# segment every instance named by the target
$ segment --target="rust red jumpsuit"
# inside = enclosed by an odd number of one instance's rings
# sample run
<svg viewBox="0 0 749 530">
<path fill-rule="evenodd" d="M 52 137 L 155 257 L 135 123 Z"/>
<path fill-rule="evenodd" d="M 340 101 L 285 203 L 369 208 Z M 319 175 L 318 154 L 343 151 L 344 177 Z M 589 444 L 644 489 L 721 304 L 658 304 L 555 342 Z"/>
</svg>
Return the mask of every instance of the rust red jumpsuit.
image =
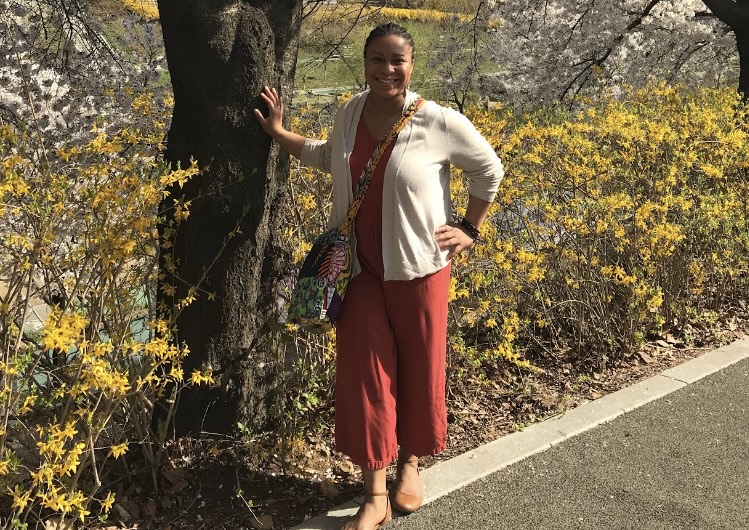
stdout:
<svg viewBox="0 0 749 530">
<path fill-rule="evenodd" d="M 377 166 L 355 221 L 356 252 L 363 271 L 353 278 L 347 290 L 341 313 L 336 323 L 337 345 L 335 434 L 337 448 L 363 468 L 380 469 L 389 465 L 397 456 L 399 446 L 417 456 L 437 454 L 445 448 L 447 432 L 445 396 L 445 374 L 448 296 L 450 280 L 450 265 L 428 276 L 407 281 L 385 281 L 382 255 L 382 209 L 384 172 L 395 142 L 392 142 Z M 350 163 L 354 191 L 365 164 L 377 146 L 362 117 L 359 123 Z"/>
</svg>

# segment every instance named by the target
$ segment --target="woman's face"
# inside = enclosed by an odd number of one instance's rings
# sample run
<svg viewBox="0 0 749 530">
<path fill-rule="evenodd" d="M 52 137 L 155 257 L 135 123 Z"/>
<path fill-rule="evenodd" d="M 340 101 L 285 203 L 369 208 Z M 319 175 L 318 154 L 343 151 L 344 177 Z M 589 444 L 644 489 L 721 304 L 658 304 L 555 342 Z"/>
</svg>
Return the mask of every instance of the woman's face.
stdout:
<svg viewBox="0 0 749 530">
<path fill-rule="evenodd" d="M 382 97 L 396 97 L 404 94 L 409 84 L 413 66 L 413 50 L 406 40 L 399 36 L 393 35 L 385 35 L 372 41 L 366 51 L 365 58 L 365 79 L 371 90 L 375 94 Z"/>
</svg>

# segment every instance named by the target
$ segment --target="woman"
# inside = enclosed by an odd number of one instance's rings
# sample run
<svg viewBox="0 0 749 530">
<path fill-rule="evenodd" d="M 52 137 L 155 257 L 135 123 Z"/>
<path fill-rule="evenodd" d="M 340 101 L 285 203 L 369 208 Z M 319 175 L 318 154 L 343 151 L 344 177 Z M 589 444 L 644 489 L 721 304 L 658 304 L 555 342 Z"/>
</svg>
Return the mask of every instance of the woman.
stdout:
<svg viewBox="0 0 749 530">
<path fill-rule="evenodd" d="M 397 456 L 397 474 L 392 506 L 408 514 L 420 508 L 424 494 L 418 472 L 418 457 L 440 453 L 446 446 L 445 366 L 450 259 L 474 244 L 503 174 L 502 164 L 489 144 L 461 113 L 426 101 L 386 150 L 374 172 L 357 217 L 353 237 L 353 274 L 336 327 L 336 449 L 347 454 L 362 470 L 366 498 L 355 518 L 344 526 L 344 530 L 372 530 L 391 519 L 391 508 L 386 487 L 386 468 Z M 418 96 L 408 89 L 414 62 L 414 42 L 407 31 L 395 23 L 379 25 L 369 34 L 364 47 L 366 90 L 340 106 L 328 141 L 310 140 L 282 128 L 283 103 L 275 89 L 265 88 L 261 96 L 270 109 L 267 117 L 254 110 L 264 130 L 302 163 L 333 174 L 333 204 L 330 226 L 337 226 L 345 217 L 364 166 L 377 145 Z M 469 198 L 466 214 L 459 223 L 451 222 L 450 164 L 462 169 L 468 180 Z"/>
</svg>

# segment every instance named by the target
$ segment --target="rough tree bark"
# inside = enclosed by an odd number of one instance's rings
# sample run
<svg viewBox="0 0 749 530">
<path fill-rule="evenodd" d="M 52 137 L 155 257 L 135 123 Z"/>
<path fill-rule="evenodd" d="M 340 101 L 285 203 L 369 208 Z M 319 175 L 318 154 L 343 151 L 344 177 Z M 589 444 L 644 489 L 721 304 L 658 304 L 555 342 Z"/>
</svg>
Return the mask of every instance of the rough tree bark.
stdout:
<svg viewBox="0 0 749 530">
<path fill-rule="evenodd" d="M 749 97 L 749 0 L 703 0 L 703 2 L 713 13 L 717 17 L 731 28 L 736 36 L 740 65 L 739 90 L 745 98 Z"/>
<path fill-rule="evenodd" d="M 176 265 L 175 299 L 185 298 L 190 286 L 201 285 L 196 300 L 178 315 L 176 340 L 187 345 L 191 351 L 183 367 L 187 378 L 194 368 L 211 367 L 218 386 L 185 389 L 180 395 L 172 429 L 177 435 L 202 431 L 225 433 L 235 428 L 237 421 L 256 426 L 264 422 L 283 360 L 278 335 L 274 288 L 284 262 L 276 245 L 289 161 L 262 131 L 250 109 L 260 103 L 258 96 L 264 85 L 278 86 L 287 103 L 292 90 L 302 11 L 302 0 L 158 0 L 167 59 L 174 93 L 174 111 L 165 156 L 170 163 L 188 165 L 191 158 L 197 159 L 203 171 L 182 189 L 176 187 L 161 206 L 173 207 L 173 199 L 191 200 L 190 217 L 179 225 L 173 248 L 162 245 L 162 256 L 171 256 Z"/>
</svg>

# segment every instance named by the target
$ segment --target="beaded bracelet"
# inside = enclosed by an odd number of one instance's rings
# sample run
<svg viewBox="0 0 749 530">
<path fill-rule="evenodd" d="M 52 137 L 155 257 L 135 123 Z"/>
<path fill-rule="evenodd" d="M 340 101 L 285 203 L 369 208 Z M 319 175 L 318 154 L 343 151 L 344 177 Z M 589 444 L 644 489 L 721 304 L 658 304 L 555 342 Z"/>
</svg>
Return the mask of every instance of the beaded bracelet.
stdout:
<svg viewBox="0 0 749 530">
<path fill-rule="evenodd" d="M 481 237 L 479 229 L 464 217 L 462 217 L 459 224 L 469 236 L 473 239 L 474 243 L 479 244 L 485 242 Z"/>
</svg>

